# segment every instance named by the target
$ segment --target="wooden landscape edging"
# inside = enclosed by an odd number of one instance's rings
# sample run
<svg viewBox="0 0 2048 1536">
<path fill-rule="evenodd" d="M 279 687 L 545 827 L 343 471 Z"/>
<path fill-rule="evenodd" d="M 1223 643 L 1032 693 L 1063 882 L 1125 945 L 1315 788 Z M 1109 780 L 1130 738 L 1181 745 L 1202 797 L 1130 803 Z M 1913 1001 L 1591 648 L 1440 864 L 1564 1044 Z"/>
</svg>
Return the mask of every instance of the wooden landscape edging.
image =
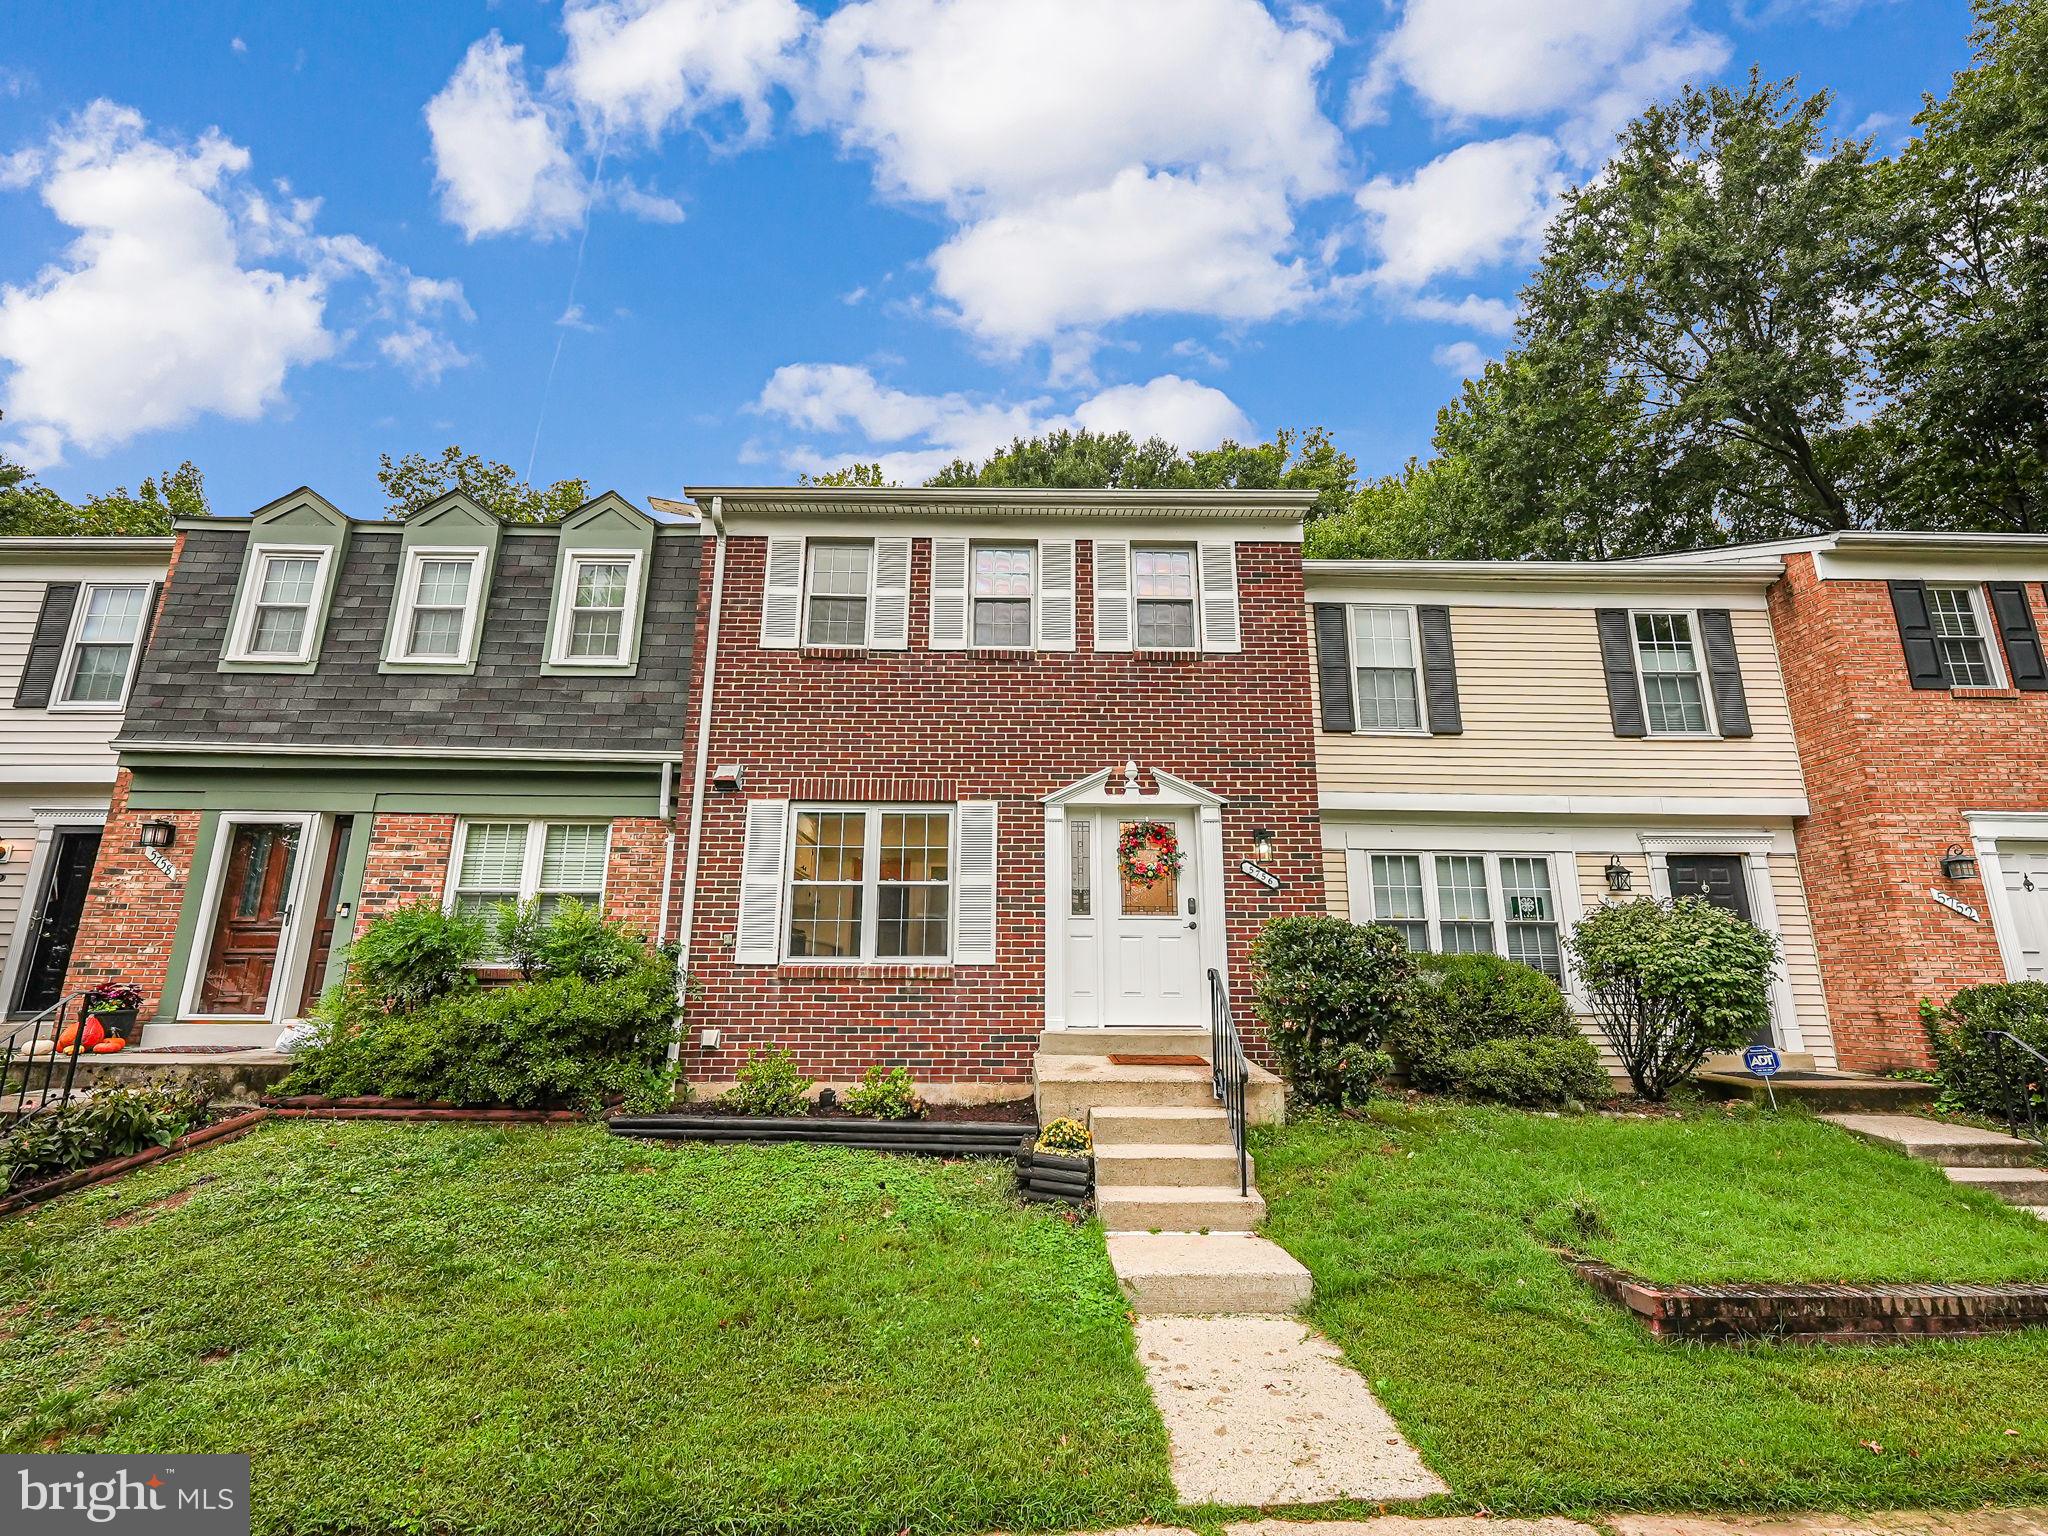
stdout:
<svg viewBox="0 0 2048 1536">
<path fill-rule="evenodd" d="M 1705 1285 L 1658 1285 L 1612 1265 L 1562 1252 L 1561 1259 L 1597 1292 L 1638 1316 L 1654 1337 L 1701 1342 L 1876 1343 L 1980 1335 L 2048 1325 L 2048 1284 L 1774 1284 L 1745 1282 Z"/>
</svg>

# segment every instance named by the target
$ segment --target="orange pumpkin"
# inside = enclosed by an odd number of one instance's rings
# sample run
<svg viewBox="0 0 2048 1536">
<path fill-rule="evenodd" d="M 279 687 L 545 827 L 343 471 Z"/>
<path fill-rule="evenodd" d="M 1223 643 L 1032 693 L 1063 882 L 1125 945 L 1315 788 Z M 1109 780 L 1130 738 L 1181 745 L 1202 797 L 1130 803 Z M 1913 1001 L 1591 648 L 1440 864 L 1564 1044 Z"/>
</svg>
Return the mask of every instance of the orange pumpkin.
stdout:
<svg viewBox="0 0 2048 1536">
<path fill-rule="evenodd" d="M 126 1048 L 127 1042 L 125 1038 L 117 1035 L 107 1037 L 90 1048 L 96 1054 L 110 1054 L 118 1052 Z"/>
<path fill-rule="evenodd" d="M 84 1050 L 94 1050 L 106 1037 L 106 1031 L 97 1017 L 88 1016 L 83 1026 L 83 1031 L 80 1037 L 80 1047 Z"/>
<path fill-rule="evenodd" d="M 68 1026 L 59 1033 L 56 1040 L 56 1052 L 61 1053 L 69 1053 L 76 1042 L 79 1034 L 79 1026 L 74 1024 Z"/>
</svg>

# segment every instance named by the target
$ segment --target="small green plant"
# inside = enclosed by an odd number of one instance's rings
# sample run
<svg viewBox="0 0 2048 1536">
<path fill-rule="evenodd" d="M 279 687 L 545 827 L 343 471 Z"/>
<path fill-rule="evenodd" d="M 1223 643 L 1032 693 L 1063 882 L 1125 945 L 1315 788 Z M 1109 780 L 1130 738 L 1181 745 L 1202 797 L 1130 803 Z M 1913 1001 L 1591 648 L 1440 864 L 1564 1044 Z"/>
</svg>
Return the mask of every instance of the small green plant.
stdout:
<svg viewBox="0 0 2048 1536">
<path fill-rule="evenodd" d="M 1532 967 L 1491 954 L 1418 955 L 1412 1009 L 1394 1022 L 1384 1043 L 1405 1070 L 1408 1086 L 1427 1092 L 1447 1092 L 1457 1087 L 1452 1062 L 1458 1053 L 1491 1041 L 1573 1037 L 1579 1033 L 1561 989 L 1550 977 Z"/>
<path fill-rule="evenodd" d="M 484 957 L 487 946 L 485 924 L 479 917 L 444 911 L 432 902 L 423 901 L 401 906 L 373 921 L 347 950 L 348 982 L 387 1010 L 415 1009 L 447 995 L 476 985 L 472 966 Z"/>
<path fill-rule="evenodd" d="M 1085 1156 L 1091 1154 L 1093 1145 L 1091 1133 L 1081 1121 L 1067 1117 L 1060 1117 L 1047 1122 L 1042 1128 L 1035 1144 L 1035 1151 L 1054 1155 Z"/>
<path fill-rule="evenodd" d="M 1387 1031 L 1398 1025 L 1410 1009 L 1414 962 L 1400 935 L 1389 927 L 1352 924 L 1336 917 L 1307 915 L 1278 918 L 1267 924 L 1252 948 L 1256 1005 L 1293 1096 L 1304 1104 L 1340 1108 L 1362 1105 L 1391 1069 L 1391 1060 L 1379 1047 Z"/>
<path fill-rule="evenodd" d="M 185 1090 L 165 1088 L 116 1088 L 97 1092 L 89 1102 L 28 1118 L 0 1139 L 0 1179 L 9 1190 L 168 1143 L 197 1126 L 204 1118 L 206 1099 Z"/>
<path fill-rule="evenodd" d="M 1449 1063 L 1450 1086 L 1468 1098 L 1526 1108 L 1584 1108 L 1608 1096 L 1608 1081 L 1593 1043 L 1574 1032 L 1571 1036 L 1489 1040 L 1454 1054 Z"/>
<path fill-rule="evenodd" d="M 926 1109 L 910 1074 L 903 1066 L 888 1068 L 875 1064 L 867 1068 L 860 1082 L 846 1092 L 844 1106 L 853 1114 L 888 1120 L 921 1119 Z"/>
<path fill-rule="evenodd" d="M 2023 1115 L 2030 1101 L 2037 1109 L 2048 1106 L 2048 1069 L 2008 1042 L 1989 1038 L 1992 1031 L 2007 1033 L 2048 1054 L 2048 983 L 2025 981 L 1982 985 L 1957 992 L 1942 1008 L 1923 998 L 1918 1005 L 1936 1063 L 1943 1103 L 1948 1107 L 1991 1116 Z"/>
<path fill-rule="evenodd" d="M 809 1106 L 808 1094 L 815 1080 L 800 1073 L 793 1054 L 780 1048 L 761 1052 L 750 1052 L 737 1071 L 735 1086 L 724 1095 L 722 1101 L 745 1114 L 760 1116 L 791 1116 L 804 1114 Z"/>
<path fill-rule="evenodd" d="M 523 980 L 532 981 L 571 976 L 600 982 L 625 974 L 645 961 L 649 950 L 642 936 L 620 921 L 605 918 L 597 908 L 572 898 L 564 900 L 550 912 L 544 912 L 538 898 L 522 904 L 500 903 L 495 921 L 495 946 L 498 954 L 520 971 Z"/>
</svg>

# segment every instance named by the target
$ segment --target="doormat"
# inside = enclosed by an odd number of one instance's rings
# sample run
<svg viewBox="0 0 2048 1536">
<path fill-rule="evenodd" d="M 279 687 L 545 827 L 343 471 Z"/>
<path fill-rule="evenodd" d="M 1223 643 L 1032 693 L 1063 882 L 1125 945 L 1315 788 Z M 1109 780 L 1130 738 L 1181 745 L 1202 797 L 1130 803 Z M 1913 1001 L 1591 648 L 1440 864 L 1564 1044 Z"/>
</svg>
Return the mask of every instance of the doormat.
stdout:
<svg viewBox="0 0 2048 1536">
<path fill-rule="evenodd" d="M 1113 1066 L 1192 1066 L 1205 1067 L 1211 1065 L 1206 1057 L 1190 1054 L 1144 1053 L 1111 1053 L 1107 1058 Z"/>
</svg>

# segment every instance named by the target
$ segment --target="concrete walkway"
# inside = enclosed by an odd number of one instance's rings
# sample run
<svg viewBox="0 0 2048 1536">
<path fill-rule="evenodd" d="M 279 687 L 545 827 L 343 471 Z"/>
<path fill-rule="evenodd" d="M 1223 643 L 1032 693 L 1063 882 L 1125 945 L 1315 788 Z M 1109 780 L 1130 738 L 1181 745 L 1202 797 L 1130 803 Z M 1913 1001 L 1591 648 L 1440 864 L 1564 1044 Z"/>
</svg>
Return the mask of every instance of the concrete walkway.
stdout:
<svg viewBox="0 0 2048 1536">
<path fill-rule="evenodd" d="M 2038 1165 L 2048 1158 L 2042 1145 L 1998 1132 L 1911 1115 L 1836 1113 L 1820 1117 L 1873 1144 L 1889 1147 L 1915 1159 L 1935 1164 L 1951 1182 L 1983 1191 L 2048 1221 L 2048 1172 Z"/>
<path fill-rule="evenodd" d="M 1435 1518 L 1389 1516 L 1347 1521 L 1301 1521 L 1270 1519 L 1224 1524 L 1225 1536 L 1604 1536 L 1803 1536 L 2048 1536 L 2048 1509 L 2020 1508 L 1955 1511 L 1913 1511 L 1836 1515 L 1753 1516 L 1739 1515 L 1629 1515 L 1599 1518 L 1593 1525 L 1563 1518 L 1499 1519 L 1467 1516 Z M 1140 1525 L 1097 1536 L 1195 1536 L 1194 1532 L 1178 1526 Z"/>
</svg>

